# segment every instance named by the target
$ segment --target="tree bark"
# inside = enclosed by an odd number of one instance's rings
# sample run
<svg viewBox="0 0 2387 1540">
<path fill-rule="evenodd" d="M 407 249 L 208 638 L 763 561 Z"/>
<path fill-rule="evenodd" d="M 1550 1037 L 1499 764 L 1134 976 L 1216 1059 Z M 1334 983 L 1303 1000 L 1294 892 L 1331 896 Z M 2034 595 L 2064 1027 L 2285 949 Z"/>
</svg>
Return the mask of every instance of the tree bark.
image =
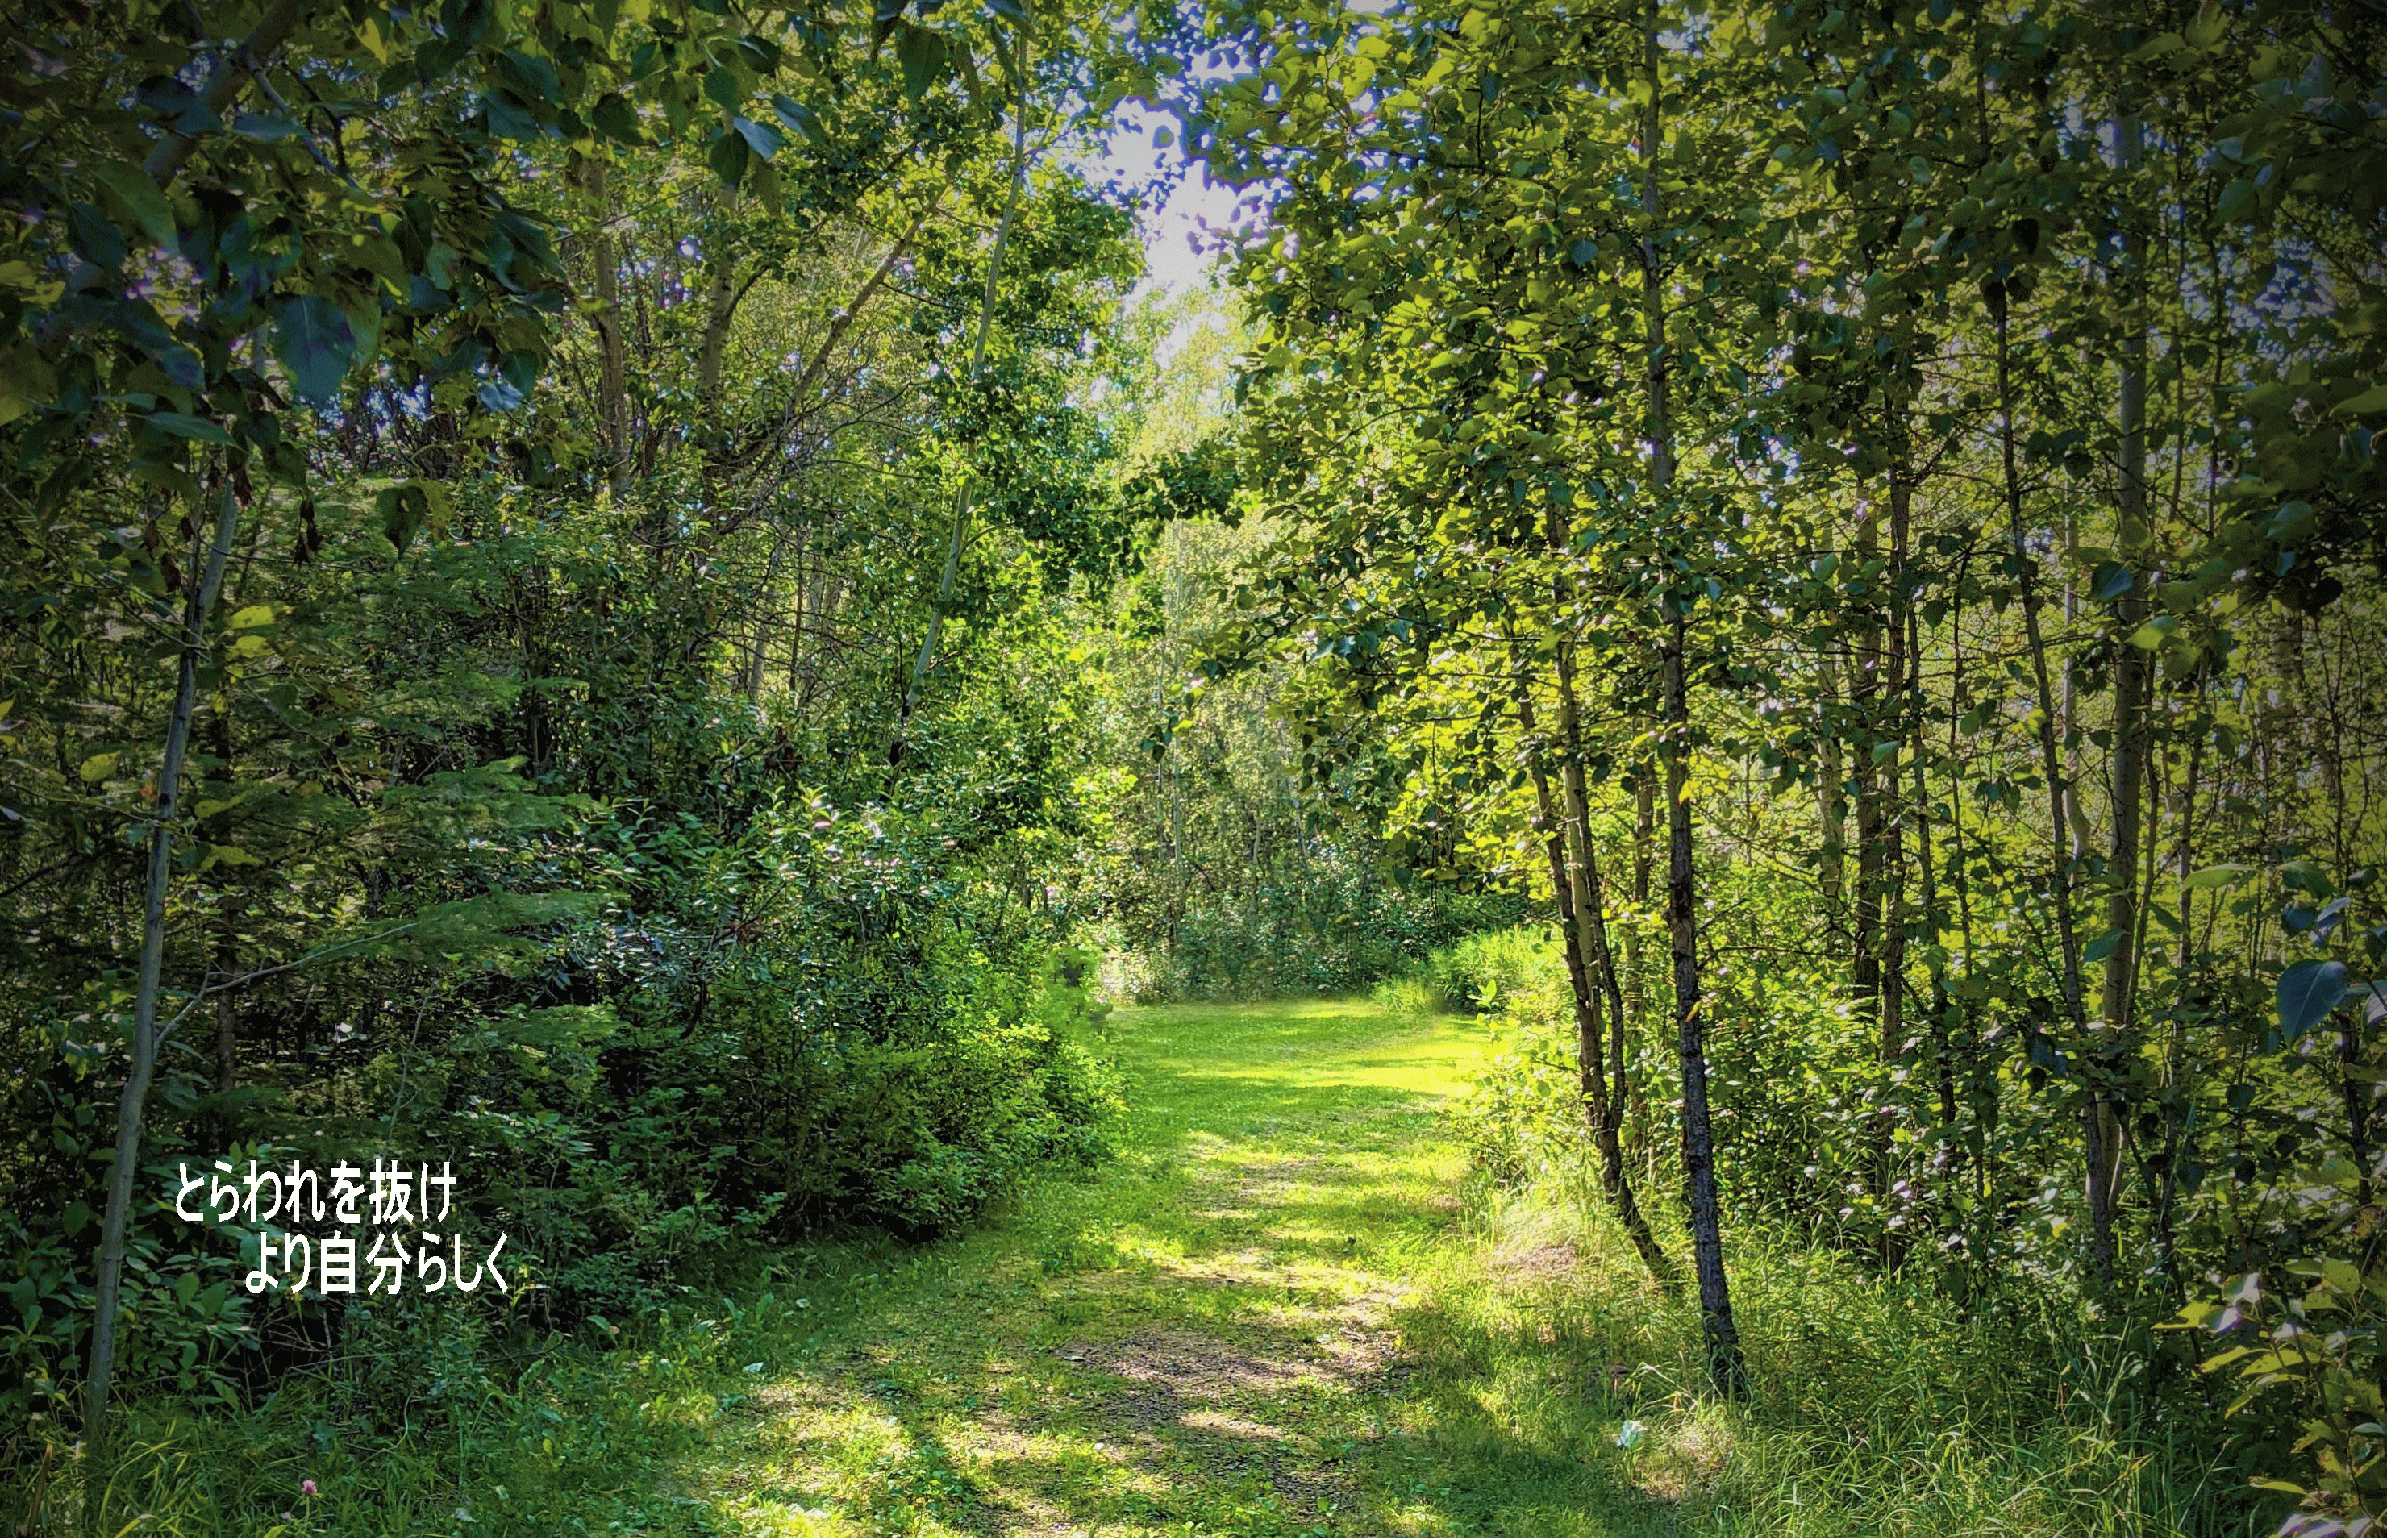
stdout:
<svg viewBox="0 0 2387 1540">
<path fill-rule="evenodd" d="M 1881 1020 L 1881 980 L 1878 942 L 1881 922 L 1883 825 L 1878 768 L 1872 752 L 1878 730 L 1885 675 L 1881 621 L 1868 602 L 1857 629 L 1851 693 L 1857 756 L 1854 776 L 1857 870 L 1850 953 L 1854 1011 L 1878 1033 Z M 1860 572 L 1879 558 L 1878 526 L 1870 508 L 1860 506 L 1856 514 L 1854 553 Z M 1877 1172 L 1869 1172 L 1867 1180 L 1878 1192 Z"/>
<path fill-rule="evenodd" d="M 1820 770 L 1817 788 L 1818 814 L 1823 835 L 1819 871 L 1819 886 L 1828 921 L 1837 928 L 1844 895 L 1847 845 L 1847 776 L 1840 724 L 1833 719 L 1840 701 L 1839 673 L 1832 644 L 1826 643 L 1818 660 L 1819 692 L 1825 719 L 1819 744 Z"/>
<path fill-rule="evenodd" d="M 202 97 L 210 115 L 221 116 L 253 78 L 252 67 L 260 69 L 277 54 L 297 24 L 302 8 L 297 0 L 278 0 L 264 14 L 237 49 L 226 54 L 209 80 Z M 170 186 L 196 146 L 196 137 L 171 131 L 150 152 L 143 163 L 143 172 L 162 188 Z"/>
<path fill-rule="evenodd" d="M 1719 1394 L 1737 1400 L 1749 1395 L 1749 1382 L 1731 1306 L 1721 1242 L 1719 1195 L 1714 1170 L 1699 965 L 1692 837 L 1688 806 L 1688 717 L 1685 659 L 1686 625 L 1679 612 L 1672 618 L 1663 662 L 1666 725 L 1671 743 L 1668 758 L 1668 918 L 1683 1088 L 1683 1151 L 1694 1258 L 1711 1379 Z"/>
<path fill-rule="evenodd" d="M 755 599 L 756 619 L 754 635 L 740 687 L 749 705 L 758 705 L 774 627 L 773 621 L 777 586 L 789 544 L 801 537 L 793 532 L 783 532 L 774 544 L 764 577 Z M 797 595 L 799 626 L 801 623 L 802 588 L 801 580 L 802 554 L 800 550 Z"/>
<path fill-rule="evenodd" d="M 2059 707 L 2040 618 L 2043 603 L 2037 577 L 2037 558 L 2029 549 L 2013 412 L 2010 314 L 2002 290 L 1989 298 L 1995 340 L 2000 444 L 2003 490 L 2037 705 L 2036 717 L 2041 775 L 2047 789 L 2052 846 L 2049 879 L 2058 932 L 2063 1004 L 2078 1049 L 2090 1048 L 2083 993 L 2081 952 L 2074 907 L 2074 865 L 2066 851 L 2068 786 L 2056 726 Z M 2091 1224 L 2090 1269 L 2102 1284 L 2111 1282 L 2114 1258 L 2111 1233 Z M 2101 1121 L 2092 1112 L 2086 1117 L 2087 1166 L 2092 1175 L 2106 1168 Z"/>
<path fill-rule="evenodd" d="M 1661 660 L 1668 802 L 1668 921 L 1683 1091 L 1683 1150 L 1694 1259 L 1710 1375 L 1717 1393 L 1730 1399 L 1746 1398 L 1749 1384 L 1732 1311 L 1724 1261 L 1703 1040 L 1692 839 L 1688 804 L 1690 730 L 1686 673 L 1686 622 L 1678 595 L 1662 596 L 1668 615 Z M 1643 32 L 1648 98 L 1641 140 L 1644 176 L 1642 250 L 1648 373 L 1650 486 L 1661 503 L 1671 495 L 1673 463 L 1663 284 L 1657 247 L 1661 208 L 1656 164 L 1662 126 L 1657 0 L 1645 0 Z"/>
<path fill-rule="evenodd" d="M 122 1273 L 145 1105 L 163 1037 L 157 1023 L 166 941 L 166 906 L 180 788 L 196 697 L 198 670 L 206 649 L 206 628 L 216 603 L 239 521 L 239 504 L 228 487 L 221 499 L 213 541 L 185 596 L 177 688 L 167 732 L 151 828 L 129 1071 L 120 1100 L 114 1151 L 97 1262 L 91 1352 L 85 1394 L 85 1530 L 100 1533 L 107 1452 L 107 1427 Z"/>
<path fill-rule="evenodd" d="M 601 158 L 575 155 L 571 165 L 583 200 L 588 226 L 592 293 L 598 304 L 592 318 L 599 351 L 599 397 L 596 418 L 607 449 L 609 485 L 616 500 L 625 498 L 632 484 L 634 461 L 619 289 L 620 246 L 611 232 L 605 164 Z"/>
<path fill-rule="evenodd" d="M 2094 1253 L 2111 1267 L 2125 1131 L 2115 1085 L 2129 1047 L 2138 948 L 2138 883 L 2147 751 L 2147 697 L 2151 674 L 2149 655 L 2128 640 L 2147 612 L 2145 562 L 2151 534 L 2147 525 L 2144 415 L 2147 336 L 2142 320 L 2135 320 L 2125 336 L 2119 379 L 2117 466 L 2118 550 L 2133 566 L 2130 589 L 2115 603 L 2116 630 L 2112 650 L 2113 699 L 2111 767 L 2114 831 L 2107 871 L 2106 928 L 2111 945 L 2104 960 L 2090 1117 L 2094 1126 L 2088 1189 Z M 2134 220 L 2126 220 L 2123 233 L 2125 303 L 2137 312 L 2143 238 Z M 2134 113 L 2115 120 L 2116 164 L 2126 175 L 2138 164 L 2141 147 L 2141 124 Z"/>
<path fill-rule="evenodd" d="M 1567 809 L 1561 814 L 1551 794 L 1546 756 L 1535 738 L 1536 726 L 1529 682 L 1521 669 L 1518 683 L 1518 712 L 1558 908 L 1577 1028 L 1579 1087 L 1601 1169 L 1603 1193 L 1653 1280 L 1670 1297 L 1681 1290 L 1681 1274 L 1658 1241 L 1637 1201 L 1625 1168 L 1621 1140 L 1623 1087 L 1621 1082 L 1611 1091 L 1606 1078 L 1602 1002 L 1595 959 L 1607 953 L 1599 902 L 1588 877 L 1589 849 L 1579 766 L 1569 763 L 1565 771 Z M 1573 751 L 1572 681 L 1561 696 L 1561 730 Z M 1622 1044 L 1623 1021 L 1616 1022 L 1617 1043 Z"/>
<path fill-rule="evenodd" d="M 1889 545 L 1884 574 L 1888 612 L 1878 633 L 1876 726 L 1862 765 L 1872 821 L 1872 930 L 1870 940 L 1871 1004 L 1876 1022 L 1877 1061 L 1883 1070 L 1883 1096 L 1889 1096 L 1891 1071 L 1906 1052 L 1904 968 L 1905 947 L 1903 816 L 1897 760 L 1912 744 L 1908 709 L 1908 621 L 1905 577 L 1911 525 L 1912 485 L 1906 460 L 1902 398 L 1895 389 L 1890 396 Z M 1885 1201 L 1893 1194 L 1896 1106 L 1886 1105 L 1876 1113 L 1874 1133 L 1875 1181 Z M 1899 1232 L 1884 1221 L 1884 1260 L 1894 1265 L 1903 1254 Z M 1886 759 L 1879 751 L 1884 745 L 1892 746 Z"/>
<path fill-rule="evenodd" d="M 910 726 L 923 680 L 931 666 L 944 615 L 953 597 L 971 512 L 970 485 L 966 472 L 956 490 L 945 556 L 936 597 L 921 646 L 899 707 L 898 721 L 887 761 L 890 774 L 901 766 L 907 747 Z M 968 378 L 974 385 L 982 372 L 1001 266 L 1026 181 L 1027 157 L 1025 139 L 1028 103 L 1029 37 L 1024 19 L 1016 35 L 1020 96 L 1016 107 L 1011 185 L 989 259 Z"/>
</svg>

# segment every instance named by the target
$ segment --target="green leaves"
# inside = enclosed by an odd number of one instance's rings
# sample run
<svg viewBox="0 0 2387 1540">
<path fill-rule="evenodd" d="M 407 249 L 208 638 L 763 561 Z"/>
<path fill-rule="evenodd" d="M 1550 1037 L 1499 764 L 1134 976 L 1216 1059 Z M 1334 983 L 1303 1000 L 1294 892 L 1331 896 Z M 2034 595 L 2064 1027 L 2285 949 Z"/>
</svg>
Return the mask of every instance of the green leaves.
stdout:
<svg viewBox="0 0 2387 1540">
<path fill-rule="evenodd" d="M 150 426 L 171 435 L 192 441 L 229 447 L 234 441 L 228 432 L 218 423 L 190 415 L 170 411 L 154 411 L 144 420 Z"/>
<path fill-rule="evenodd" d="M 732 117 L 731 126 L 755 156 L 767 159 L 777 154 L 783 145 L 782 137 L 774 130 L 743 117 Z"/>
<path fill-rule="evenodd" d="M 453 511 L 448 489 L 437 481 L 419 480 L 382 488 L 375 496 L 375 506 L 382 519 L 385 534 L 397 552 L 403 553 L 425 525 L 443 525 Z"/>
<path fill-rule="evenodd" d="M 2153 617 L 2134 630 L 2128 639 L 2130 646 L 2144 650 L 2153 650 L 2162 646 L 2179 625 L 2179 616 L 2165 614 Z"/>
<path fill-rule="evenodd" d="M 751 152 L 746 138 L 732 128 L 724 128 L 715 133 L 707 149 L 707 163 L 722 184 L 734 188 L 739 185 L 745 174 Z"/>
<path fill-rule="evenodd" d="M 118 160 L 95 167 L 92 172 L 111 209 L 124 221 L 159 246 L 171 248 L 177 233 L 173 216 L 157 184 L 138 168 Z"/>
<path fill-rule="evenodd" d="M 510 89 L 524 100 L 549 110 L 562 104 L 563 91 L 551 62 L 544 57 L 516 50 L 510 50 L 499 55 L 497 70 Z"/>
<path fill-rule="evenodd" d="M 2335 415 L 2349 416 L 2368 415 L 2387 412 L 2387 383 L 2383 383 L 2335 405 L 2332 410 Z"/>
<path fill-rule="evenodd" d="M 2333 960 L 2308 960 L 2292 966 L 2281 974 L 2276 991 L 2280 1029 L 2289 1036 L 2300 1035 L 2311 1029 L 2345 1000 L 2348 971 L 2344 963 Z"/>
<path fill-rule="evenodd" d="M 702 90 L 706 98 L 727 112 L 737 112 L 744 107 L 748 94 L 741 74 L 734 67 L 713 68 L 703 78 Z"/>
<path fill-rule="evenodd" d="M 532 141 L 543 136 L 544 129 L 537 116 L 519 102 L 508 92 L 498 91 L 486 94 L 483 102 L 491 133 L 501 140 Z"/>
<path fill-rule="evenodd" d="M 790 132 L 815 141 L 822 141 L 826 137 L 817 116 L 808 107 L 783 94 L 775 95 L 770 99 L 774 114 Z"/>
<path fill-rule="evenodd" d="M 316 295 L 302 295 L 283 302 L 275 309 L 274 350 L 300 398 L 320 404 L 334 399 L 355 355 L 355 340 L 347 319 L 337 306 Z"/>
<path fill-rule="evenodd" d="M 590 111 L 589 120 L 593 127 L 607 137 L 624 145 L 635 145 L 643 141 L 643 135 L 636 108 L 620 93 L 609 92 L 603 95 Z"/>
<path fill-rule="evenodd" d="M 94 205 L 77 202 L 68 209 L 69 225 L 75 247 L 98 268 L 111 270 L 120 265 L 128 254 L 128 246 L 116 226 Z"/>
<path fill-rule="evenodd" d="M 897 39 L 896 52 L 907 96 L 916 103 L 923 97 L 928 87 L 947 71 L 950 49 L 942 37 L 927 28 L 905 23 Z"/>
</svg>

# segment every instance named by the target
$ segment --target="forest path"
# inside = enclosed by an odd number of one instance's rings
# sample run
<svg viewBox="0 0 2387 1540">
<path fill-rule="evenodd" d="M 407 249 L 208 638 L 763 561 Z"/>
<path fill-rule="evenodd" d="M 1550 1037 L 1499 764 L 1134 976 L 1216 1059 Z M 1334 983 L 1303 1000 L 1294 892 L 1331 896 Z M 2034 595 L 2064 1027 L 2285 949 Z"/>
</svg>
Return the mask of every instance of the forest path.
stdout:
<svg viewBox="0 0 2387 1540">
<path fill-rule="evenodd" d="M 1124 1155 L 1089 1179 L 1051 1180 L 983 1229 L 938 1245 L 886 1253 L 806 1302 L 818 1326 L 787 1364 L 767 1365 L 679 1484 L 724 1527 L 781 1533 L 1539 1534 L 1670 1528 L 1668 1512 L 1560 1442 L 1517 1436 L 1520 1352 L 1538 1381 L 1576 1378 L 1527 1300 L 1573 1273 L 1574 1245 L 1463 1221 L 1459 1195 L 1465 1163 L 1436 1118 L 1464 1091 L 1492 1050 L 1483 1027 L 1447 1020 L 1424 1028 L 1388 1021 L 1359 1002 L 1122 1010 L 1113 1019 L 1110 1048 L 1130 1080 Z M 1572 1384 L 1544 1387 L 1580 1405 Z"/>
</svg>

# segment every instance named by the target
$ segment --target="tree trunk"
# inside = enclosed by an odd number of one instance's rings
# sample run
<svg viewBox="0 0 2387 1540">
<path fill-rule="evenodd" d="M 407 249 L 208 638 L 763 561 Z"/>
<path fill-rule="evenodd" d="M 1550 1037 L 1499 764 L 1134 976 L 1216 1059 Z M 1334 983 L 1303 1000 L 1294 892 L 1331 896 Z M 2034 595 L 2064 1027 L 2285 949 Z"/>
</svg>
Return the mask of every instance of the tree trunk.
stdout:
<svg viewBox="0 0 2387 1540">
<path fill-rule="evenodd" d="M 166 939 L 166 902 L 170 876 L 173 829 L 207 633 L 238 525 L 239 506 L 231 489 L 223 490 L 212 545 L 185 598 L 177 688 L 166 738 L 150 835 L 142 940 L 131 1042 L 131 1066 L 120 1101 L 114 1151 L 97 1263 L 91 1351 L 85 1395 L 84 1529 L 100 1533 L 107 1453 L 107 1417 L 116 1343 L 120 1287 L 145 1105 L 162 1039 L 158 1018 Z"/>
<path fill-rule="evenodd" d="M 276 0 L 236 48 L 222 53 L 201 97 L 210 118 L 222 116 L 251 81 L 273 58 L 297 25 L 302 9 L 299 0 Z M 144 160 L 142 173 L 164 190 L 169 189 L 196 146 L 196 136 L 177 131 L 165 134 Z"/>
<path fill-rule="evenodd" d="M 1881 1021 L 1881 980 L 1878 942 L 1881 921 L 1883 824 L 1878 768 L 1872 751 L 1878 734 L 1885 681 L 1881 619 L 1868 601 L 1857 630 L 1851 693 L 1857 755 L 1854 776 L 1857 868 L 1850 955 L 1854 1012 L 1878 1034 Z M 1879 557 L 1878 526 L 1870 509 L 1859 506 L 1855 525 L 1854 562 L 1861 572 Z M 1867 1172 L 1867 1181 L 1878 1193 L 1878 1171 Z"/>
<path fill-rule="evenodd" d="M 1912 819 L 1916 836 L 1916 867 L 1921 899 L 1919 925 L 1926 945 L 1926 965 L 1931 991 L 1930 1016 L 1926 1028 L 1931 1042 L 1941 1137 L 1953 1140 L 1956 1121 L 1954 1068 L 1955 1054 L 1948 1020 L 1947 953 L 1943 944 L 1932 827 L 1934 819 L 1921 714 L 1924 700 L 1921 674 L 1922 637 L 1920 615 L 1909 609 L 1908 697 L 1914 704 Z M 1960 868 L 1957 881 L 1964 880 Z"/>
<path fill-rule="evenodd" d="M 2133 568 L 2131 586 L 2115 605 L 2111 765 L 2114 832 L 2107 873 L 2106 939 L 2112 942 L 2104 962 L 2090 1117 L 2094 1125 L 2088 1188 L 2094 1251 L 2110 1269 L 2122 1165 L 2124 1125 L 2114 1086 L 2129 1052 L 2137 955 L 2139 865 L 2147 752 L 2149 655 L 2128 638 L 2146 616 L 2148 582 L 2143 569 L 2151 544 L 2146 507 L 2144 410 L 2147 338 L 2142 321 L 2134 322 L 2124 342 L 2118 397 L 2117 549 Z M 2125 302 L 2137 310 L 2142 237 L 2132 220 L 2123 231 Z M 2116 164 L 2126 174 L 2137 165 L 2142 144 L 2140 119 L 2124 113 L 2115 121 Z"/>
<path fill-rule="evenodd" d="M 1690 736 L 1686 671 L 1686 622 L 1675 595 L 1663 599 L 1669 613 L 1662 659 L 1668 805 L 1668 922 L 1683 1087 L 1683 1151 L 1695 1268 L 1711 1380 L 1719 1394 L 1732 1399 L 1746 1398 L 1749 1385 L 1732 1312 L 1723 1256 L 1704 1051 L 1688 790 Z M 1647 337 L 1650 484 L 1661 503 L 1670 497 L 1673 465 L 1663 289 L 1657 247 L 1661 214 L 1656 160 L 1662 131 L 1659 31 L 1655 0 L 1644 0 L 1644 40 L 1648 97 L 1640 146 L 1644 172 L 1642 256 Z"/>
<path fill-rule="evenodd" d="M 573 164 L 588 223 L 592 294 L 598 304 L 592 318 L 597 336 L 600 372 L 596 421 L 607 449 L 609 485 L 617 500 L 628 495 L 634 461 L 619 291 L 620 248 L 611 231 L 604 160 L 599 158 L 574 156 Z"/>
<path fill-rule="evenodd" d="M 888 761 L 890 776 L 903 763 L 921 685 L 933 661 L 944 614 L 952 600 L 971 511 L 969 481 L 966 470 L 956 489 L 945 556 L 936 597 L 921 646 L 901 701 Z M 1025 134 L 1028 101 L 1029 38 L 1024 19 L 1018 25 L 1016 40 L 1020 96 L 1016 107 L 1010 189 L 990 254 L 968 378 L 974 385 L 982 372 L 1001 266 L 1024 187 L 1027 170 Z"/>
<path fill-rule="evenodd" d="M 1536 726 L 1529 683 L 1520 671 L 1517 710 L 1536 798 L 1536 808 L 1560 917 L 1563 947 L 1577 1023 L 1579 1087 L 1601 1169 L 1603 1193 L 1656 1284 L 1670 1296 L 1680 1291 L 1681 1275 L 1658 1241 L 1636 1197 L 1625 1167 L 1621 1141 L 1622 1083 L 1611 1092 L 1604 1073 L 1602 1004 L 1594 962 L 1606 952 L 1598 899 L 1587 877 L 1589 847 L 1582 803 L 1580 765 L 1567 764 L 1566 813 L 1554 806 L 1545 755 L 1535 738 Z M 1571 682 L 1561 698 L 1561 725 L 1572 751 Z M 1620 1046 L 1623 1022 L 1615 1023 Z M 1561 678 L 1572 669 L 1561 661 Z"/>
<path fill-rule="evenodd" d="M 774 545 L 763 582 L 755 597 L 756 621 L 752 645 L 742 681 L 742 692 L 750 705 L 758 705 L 773 632 L 777 586 L 789 543 L 799 537 L 792 533 L 782 533 Z M 802 587 L 800 579 L 797 587 L 800 623 Z M 799 552 L 799 572 L 801 575 L 802 556 Z"/>
<path fill-rule="evenodd" d="M 1694 1257 L 1711 1378 L 1717 1391 L 1731 1399 L 1745 1398 L 1749 1390 L 1747 1371 L 1739 1347 L 1724 1263 L 1703 1040 L 1704 1032 L 1699 970 L 1692 838 L 1688 807 L 1688 716 L 1685 661 L 1686 623 L 1678 612 L 1672 621 L 1663 660 L 1666 725 L 1670 740 L 1668 761 L 1668 917 L 1683 1087 L 1683 1151 Z"/>
<path fill-rule="evenodd" d="M 1636 915 L 1626 934 L 1625 956 L 1634 1021 L 1650 1020 L 1651 1009 L 1648 988 L 1648 966 L 1643 936 L 1649 905 L 1654 867 L 1656 764 L 1644 759 L 1636 772 L 1634 845 L 1632 853 L 1631 890 Z M 1647 1099 L 1637 1080 L 1628 1081 L 1628 1112 L 1634 1147 L 1650 1184 L 1657 1182 L 1658 1142 Z"/>
<path fill-rule="evenodd" d="M 1879 633 L 1876 727 L 1863 767 L 1874 820 L 1872 969 L 1873 1000 L 1884 1097 L 1889 1096 L 1893 1071 L 1905 1053 L 1903 816 L 1897 760 L 1912 744 L 1908 710 L 1908 619 L 1904 581 L 1911 525 L 1912 488 L 1906 459 L 1902 398 L 1892 390 L 1888 432 L 1892 442 L 1889 475 L 1889 547 L 1884 575 L 1889 611 Z M 1897 1107 L 1886 1104 L 1876 1116 L 1874 1155 L 1876 1188 L 1886 1201 L 1895 1191 L 1893 1162 Z M 1884 1260 L 1894 1265 L 1904 1253 L 1899 1231 L 1884 1223 Z M 1892 747 L 1886 759 L 1878 751 L 1885 744 Z"/>
<path fill-rule="evenodd" d="M 1827 922 L 1837 929 L 1844 893 L 1847 844 L 1847 776 L 1840 724 L 1834 719 L 1839 701 L 1838 670 L 1831 643 L 1822 649 L 1818 659 L 1819 690 L 1825 717 L 1819 748 L 1821 764 L 1817 788 L 1818 814 L 1823 834 L 1819 871 L 1819 885 Z"/>
<path fill-rule="evenodd" d="M 2074 908 L 2074 865 L 2066 852 L 2068 783 L 2057 735 L 2058 702 L 2040 617 L 2043 602 L 2037 579 L 2038 559 L 2029 549 L 2014 421 L 2009 310 L 2002 290 L 1989 297 L 1995 340 L 2002 485 L 2036 700 L 2040 771 L 2048 793 L 2052 847 L 2049 879 L 2058 932 L 2063 1004 L 2078 1049 L 2090 1048 L 2082 984 L 2081 952 Z M 2091 1225 L 2090 1269 L 2102 1285 L 2111 1281 L 2114 1259 L 2111 1232 Z M 2087 1166 L 2092 1180 L 2107 1168 L 2101 1120 L 2092 1113 L 2086 1117 Z M 2098 1211 L 2092 1193 L 2092 1217 Z"/>
</svg>

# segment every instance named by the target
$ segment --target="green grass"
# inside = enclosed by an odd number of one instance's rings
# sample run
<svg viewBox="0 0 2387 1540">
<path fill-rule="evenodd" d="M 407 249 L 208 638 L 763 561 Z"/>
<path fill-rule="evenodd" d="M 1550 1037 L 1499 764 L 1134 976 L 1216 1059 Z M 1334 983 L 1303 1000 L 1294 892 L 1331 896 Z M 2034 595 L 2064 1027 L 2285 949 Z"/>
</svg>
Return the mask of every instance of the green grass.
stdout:
<svg viewBox="0 0 2387 1540">
<path fill-rule="evenodd" d="M 336 1384 L 308 1379 L 241 1417 L 144 1406 L 126 1420 L 135 1454 L 114 1482 L 127 1518 L 153 1532 L 703 1533 L 1199 1532 L 1291 1534 L 2152 1533 L 2249 1528 L 2243 1487 L 2117 1422 L 2106 1389 L 2130 1368 L 2083 1369 L 2056 1395 L 2019 1365 L 2012 1331 L 1967 1322 L 1924 1294 L 1858 1281 L 1834 1259 L 1737 1246 L 1734 1278 L 1760 1394 L 1744 1408 L 1696 1395 L 1697 1319 L 1652 1293 L 1607 1223 L 1557 1189 L 1508 1196 L 1473 1183 L 1436 1121 L 1495 1047 L 1481 1025 L 1391 1019 L 1358 1003 L 1123 1011 L 1111 1032 L 1134 1107 L 1124 1157 L 1087 1179 L 1052 1179 L 970 1235 L 925 1248 L 872 1241 L 790 1256 L 769 1288 L 624 1324 L 621 1345 L 570 1344 L 398 1428 L 356 1429 Z"/>
</svg>

